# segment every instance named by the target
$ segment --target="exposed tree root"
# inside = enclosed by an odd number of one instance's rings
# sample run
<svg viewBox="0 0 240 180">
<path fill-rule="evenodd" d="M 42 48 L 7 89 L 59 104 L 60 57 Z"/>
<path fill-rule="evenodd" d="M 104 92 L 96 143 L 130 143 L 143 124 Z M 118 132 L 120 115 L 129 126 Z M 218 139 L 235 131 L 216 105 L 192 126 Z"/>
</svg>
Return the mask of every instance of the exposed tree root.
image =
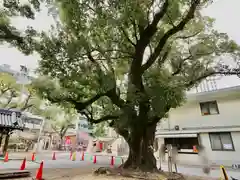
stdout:
<svg viewBox="0 0 240 180">
<path fill-rule="evenodd" d="M 159 171 L 154 173 L 150 172 L 145 172 L 138 170 L 131 169 L 115 168 L 103 167 L 101 167 L 95 171 L 94 174 L 97 175 L 118 176 L 119 176 L 136 179 L 140 179 L 157 180 L 183 180 L 185 179 L 183 175 L 178 173 L 170 173 Z"/>
</svg>

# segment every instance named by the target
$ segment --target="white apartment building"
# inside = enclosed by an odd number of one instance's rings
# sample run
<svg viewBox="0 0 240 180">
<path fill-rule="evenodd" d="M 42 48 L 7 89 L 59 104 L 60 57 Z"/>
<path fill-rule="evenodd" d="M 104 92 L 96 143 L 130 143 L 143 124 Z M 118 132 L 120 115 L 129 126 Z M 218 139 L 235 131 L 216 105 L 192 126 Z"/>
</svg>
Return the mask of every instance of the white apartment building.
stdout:
<svg viewBox="0 0 240 180">
<path fill-rule="evenodd" d="M 183 163 L 192 163 L 194 164 L 199 163 L 200 159 L 197 152 L 193 150 L 193 147 L 200 144 L 204 146 L 208 158 L 212 164 L 222 164 L 226 166 L 232 166 L 232 164 L 240 164 L 240 108 L 240 85 L 235 87 L 232 87 L 187 95 L 187 102 L 182 106 L 176 109 L 170 111 L 168 119 L 163 120 L 159 125 L 156 132 L 156 137 L 158 140 L 159 144 L 175 144 L 178 148 L 178 160 Z"/>
</svg>

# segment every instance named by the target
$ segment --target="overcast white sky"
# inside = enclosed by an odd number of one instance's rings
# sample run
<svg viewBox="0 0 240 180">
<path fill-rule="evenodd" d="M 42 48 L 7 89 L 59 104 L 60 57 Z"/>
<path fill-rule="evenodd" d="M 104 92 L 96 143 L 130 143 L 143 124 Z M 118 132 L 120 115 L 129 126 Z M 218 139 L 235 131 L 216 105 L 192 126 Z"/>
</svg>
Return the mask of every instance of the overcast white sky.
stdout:
<svg viewBox="0 0 240 180">
<path fill-rule="evenodd" d="M 203 13 L 216 19 L 215 28 L 221 32 L 225 32 L 240 45 L 240 22 L 239 24 L 240 12 L 239 8 L 240 6 L 240 0 L 216 0 L 213 4 L 206 9 L 205 9 Z M 6 46 L 0 46 L 0 64 L 10 64 L 13 69 L 18 70 L 20 69 L 19 65 L 24 65 L 31 69 L 35 69 L 37 66 L 38 56 L 36 55 L 26 56 L 21 53 L 15 48 L 10 48 Z M 16 27 L 23 29 L 27 26 L 25 25 L 30 23 L 30 24 L 36 28 L 40 30 L 42 29 L 47 30 L 53 21 L 47 16 L 47 12 L 45 11 L 38 15 L 36 21 L 31 21 L 20 19 L 15 19 L 13 22 Z M 224 77 L 220 80 L 218 80 L 218 88 L 240 85 L 240 79 L 233 77 Z"/>
</svg>

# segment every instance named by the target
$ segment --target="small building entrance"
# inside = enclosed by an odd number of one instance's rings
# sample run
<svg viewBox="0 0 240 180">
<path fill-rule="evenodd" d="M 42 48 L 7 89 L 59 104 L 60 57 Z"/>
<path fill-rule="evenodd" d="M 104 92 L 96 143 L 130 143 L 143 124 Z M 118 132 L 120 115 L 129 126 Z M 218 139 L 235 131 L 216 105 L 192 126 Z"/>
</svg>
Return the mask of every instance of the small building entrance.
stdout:
<svg viewBox="0 0 240 180">
<path fill-rule="evenodd" d="M 14 130 L 19 130 L 23 131 L 24 127 L 24 124 L 22 119 L 21 116 L 22 115 L 20 111 L 15 111 L 3 109 L 0 109 L 0 144 L 1 150 L 0 154 L 3 156 L 7 150 L 8 146 L 9 139 L 11 134 L 12 134 Z M 3 144 L 3 140 L 4 140 L 4 144 Z M 2 147 L 2 143 L 3 145 Z"/>
</svg>

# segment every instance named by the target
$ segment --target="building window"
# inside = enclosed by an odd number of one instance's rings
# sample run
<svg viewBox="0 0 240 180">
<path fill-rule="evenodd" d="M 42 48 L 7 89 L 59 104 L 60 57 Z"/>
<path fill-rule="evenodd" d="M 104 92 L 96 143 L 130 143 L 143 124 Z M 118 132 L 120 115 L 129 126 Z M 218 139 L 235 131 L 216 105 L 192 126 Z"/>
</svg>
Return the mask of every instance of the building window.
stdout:
<svg viewBox="0 0 240 180">
<path fill-rule="evenodd" d="M 184 152 L 184 150 L 193 150 L 193 147 L 198 145 L 199 144 L 198 139 L 197 137 L 189 137 L 185 138 L 183 137 L 179 138 L 175 137 L 177 138 L 164 138 L 164 144 L 166 145 L 170 144 L 177 147 L 181 152 Z M 190 151 L 185 151 L 188 152 L 192 152 Z"/>
<path fill-rule="evenodd" d="M 207 102 L 204 102 L 200 103 L 200 106 L 202 115 L 210 115 L 219 114 L 219 110 L 218 108 L 217 101 L 211 101 Z"/>
<path fill-rule="evenodd" d="M 220 133 L 209 133 L 210 141 L 212 150 L 219 151 L 234 151 L 234 147 L 232 139 L 231 134 L 230 132 L 224 132 Z"/>
</svg>

